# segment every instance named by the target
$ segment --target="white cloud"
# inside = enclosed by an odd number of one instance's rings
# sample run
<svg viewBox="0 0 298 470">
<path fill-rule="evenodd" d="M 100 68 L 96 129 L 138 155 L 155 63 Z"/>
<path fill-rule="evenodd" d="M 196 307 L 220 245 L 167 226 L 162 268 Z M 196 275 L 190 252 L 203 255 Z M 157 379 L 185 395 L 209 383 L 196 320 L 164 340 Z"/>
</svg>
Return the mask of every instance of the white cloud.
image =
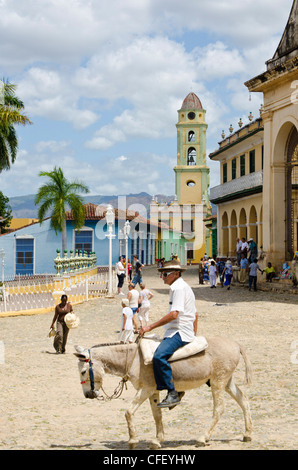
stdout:
<svg viewBox="0 0 298 470">
<path fill-rule="evenodd" d="M 49 141 L 41 141 L 37 143 L 36 142 L 35 148 L 38 153 L 41 153 L 45 151 L 50 151 L 51 153 L 55 153 L 60 152 L 70 146 L 70 141 L 57 141 L 51 140 Z"/>
<path fill-rule="evenodd" d="M 189 0 L 183 3 L 179 0 L 87 0 L 0 0 L 0 59 L 3 69 L 2 74 L 18 84 L 17 94 L 24 101 L 27 113 L 34 123 L 28 132 L 22 129 L 21 150 L 11 170 L 0 174 L 0 186 L 11 194 L 17 191 L 24 194 L 34 191 L 40 182 L 36 174 L 42 169 L 52 169 L 54 165 L 62 166 L 69 178 L 81 177 L 93 192 L 112 194 L 134 191 L 167 192 L 173 195 L 175 153 L 165 147 L 163 142 L 173 142 L 175 148 L 177 113 L 185 96 L 192 90 L 197 94 L 206 110 L 207 134 L 207 145 L 211 152 L 215 150 L 223 128 L 227 131 L 230 122 L 236 127 L 239 117 L 245 118 L 251 110 L 256 117 L 261 100 L 259 95 L 253 93 L 250 102 L 243 82 L 265 70 L 265 61 L 273 55 L 288 17 L 292 0 L 276 0 L 273 9 L 271 0 L 262 0 L 254 9 L 250 0 L 212 0 L 208 2 Z M 211 183 L 218 172 L 211 163 Z M 53 121 L 70 124 L 60 128 Z M 137 144 L 141 152 L 136 154 Z"/>
<path fill-rule="evenodd" d="M 93 124 L 98 119 L 98 115 L 92 111 L 87 109 L 80 109 L 78 103 L 80 97 L 75 88 L 71 83 L 71 78 L 67 75 L 65 76 L 57 71 L 43 68 L 33 67 L 26 72 L 23 79 L 18 84 L 18 94 L 26 104 L 26 112 L 32 116 L 40 116 L 48 119 L 69 122 L 77 129 L 83 129 Z"/>
</svg>

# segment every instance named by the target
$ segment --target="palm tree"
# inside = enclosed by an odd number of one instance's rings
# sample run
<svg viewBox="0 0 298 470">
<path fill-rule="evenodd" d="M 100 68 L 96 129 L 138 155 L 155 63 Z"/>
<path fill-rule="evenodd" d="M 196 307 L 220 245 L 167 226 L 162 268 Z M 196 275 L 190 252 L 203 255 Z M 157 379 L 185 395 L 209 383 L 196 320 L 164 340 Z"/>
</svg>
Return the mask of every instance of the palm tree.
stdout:
<svg viewBox="0 0 298 470">
<path fill-rule="evenodd" d="M 38 192 L 35 198 L 35 205 L 41 203 L 41 204 L 38 210 L 38 218 L 41 225 L 47 213 L 51 210 L 51 226 L 55 231 L 55 233 L 62 232 L 62 254 L 67 248 L 66 223 L 66 206 L 69 206 L 72 211 L 76 229 L 78 230 L 84 225 L 85 215 L 83 203 L 83 198 L 77 194 L 80 193 L 88 193 L 90 188 L 78 181 L 70 182 L 66 179 L 61 168 L 54 167 L 54 170 L 50 172 L 43 171 L 39 173 L 39 176 L 45 176 L 49 178 L 49 181 L 39 188 Z"/>
<path fill-rule="evenodd" d="M 18 139 L 14 125 L 21 125 L 32 124 L 29 118 L 21 112 L 24 108 L 23 102 L 15 95 L 16 85 L 10 83 L 4 79 L 0 82 L 0 173 L 4 170 L 8 170 L 16 158 L 18 147 Z"/>
</svg>

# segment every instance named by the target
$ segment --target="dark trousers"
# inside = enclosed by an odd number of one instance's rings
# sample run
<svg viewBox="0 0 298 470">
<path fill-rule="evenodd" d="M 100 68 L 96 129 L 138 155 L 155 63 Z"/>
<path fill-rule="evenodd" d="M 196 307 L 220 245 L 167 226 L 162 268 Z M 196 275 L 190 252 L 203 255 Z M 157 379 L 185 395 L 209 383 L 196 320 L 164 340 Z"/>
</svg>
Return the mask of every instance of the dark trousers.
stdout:
<svg viewBox="0 0 298 470">
<path fill-rule="evenodd" d="M 164 338 L 156 350 L 154 354 L 153 361 L 153 369 L 156 383 L 157 387 L 157 390 L 165 390 L 171 391 L 175 390 L 172 375 L 172 370 L 168 360 L 176 350 L 188 343 L 181 340 L 181 337 L 179 333 L 177 333 L 171 337 Z"/>
<path fill-rule="evenodd" d="M 57 321 L 56 328 L 56 334 L 54 340 L 54 347 L 57 352 L 61 352 L 64 353 L 65 351 L 66 344 L 69 331 L 69 329 L 64 321 L 62 322 Z"/>
<path fill-rule="evenodd" d="M 257 283 L 257 276 L 249 276 L 249 289 L 251 289 L 253 283 L 254 290 L 256 291 L 257 289 L 256 285 Z"/>
</svg>

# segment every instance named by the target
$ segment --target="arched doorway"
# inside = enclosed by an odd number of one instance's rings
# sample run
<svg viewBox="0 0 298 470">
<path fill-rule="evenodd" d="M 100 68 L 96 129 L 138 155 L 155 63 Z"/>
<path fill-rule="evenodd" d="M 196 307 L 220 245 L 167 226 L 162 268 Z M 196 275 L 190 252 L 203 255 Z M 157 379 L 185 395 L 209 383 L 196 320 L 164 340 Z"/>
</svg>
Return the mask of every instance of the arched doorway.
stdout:
<svg viewBox="0 0 298 470">
<path fill-rule="evenodd" d="M 297 238 L 298 226 L 298 134 L 297 130 L 294 126 L 289 136 L 286 155 L 285 185 L 286 215 L 286 255 L 287 259 L 293 259 L 294 254 L 298 249 L 298 242 Z"/>
<path fill-rule="evenodd" d="M 237 256 L 236 249 L 237 229 L 237 219 L 235 210 L 233 209 L 231 214 L 230 227 L 230 255 L 233 256 Z"/>
<path fill-rule="evenodd" d="M 240 212 L 239 221 L 239 238 L 243 238 L 247 239 L 247 220 L 246 213 L 244 208 L 242 208 Z"/>
<path fill-rule="evenodd" d="M 222 217 L 222 241 L 223 239 L 222 248 L 222 255 L 224 256 L 228 256 L 229 254 L 229 237 L 228 220 L 228 216 L 226 212 L 225 211 Z"/>
<path fill-rule="evenodd" d="M 257 212 L 255 206 L 253 205 L 250 210 L 249 217 L 249 233 L 248 238 L 253 238 L 253 239 L 258 246 L 258 240 L 257 221 Z"/>
</svg>

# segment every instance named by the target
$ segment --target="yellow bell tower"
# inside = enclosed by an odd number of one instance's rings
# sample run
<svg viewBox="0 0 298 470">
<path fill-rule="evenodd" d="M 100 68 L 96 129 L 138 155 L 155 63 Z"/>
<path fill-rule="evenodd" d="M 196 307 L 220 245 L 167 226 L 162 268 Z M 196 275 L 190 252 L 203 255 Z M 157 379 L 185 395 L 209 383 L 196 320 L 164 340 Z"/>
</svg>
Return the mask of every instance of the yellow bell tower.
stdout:
<svg viewBox="0 0 298 470">
<path fill-rule="evenodd" d="M 173 228 L 182 232 L 184 238 L 188 240 L 186 249 L 187 253 L 187 259 L 194 263 L 198 263 L 205 253 L 209 251 L 209 247 L 206 247 L 206 230 L 204 218 L 212 212 L 209 200 L 209 169 L 206 164 L 206 131 L 208 126 L 205 121 L 205 111 L 200 100 L 196 94 L 192 92 L 185 97 L 181 108 L 178 112 L 177 135 L 177 165 L 174 167 L 175 177 L 177 216 L 173 215 Z"/>
<path fill-rule="evenodd" d="M 178 112 L 179 119 L 176 125 L 177 129 L 177 164 L 174 169 L 175 173 L 175 183 L 177 200 L 179 204 L 201 204 L 203 199 L 209 204 L 208 194 L 209 182 L 209 169 L 206 165 L 206 131 L 208 126 L 205 121 L 205 115 L 206 111 L 203 108 L 200 100 L 195 93 L 191 92 L 185 98 L 181 108 Z"/>
</svg>

